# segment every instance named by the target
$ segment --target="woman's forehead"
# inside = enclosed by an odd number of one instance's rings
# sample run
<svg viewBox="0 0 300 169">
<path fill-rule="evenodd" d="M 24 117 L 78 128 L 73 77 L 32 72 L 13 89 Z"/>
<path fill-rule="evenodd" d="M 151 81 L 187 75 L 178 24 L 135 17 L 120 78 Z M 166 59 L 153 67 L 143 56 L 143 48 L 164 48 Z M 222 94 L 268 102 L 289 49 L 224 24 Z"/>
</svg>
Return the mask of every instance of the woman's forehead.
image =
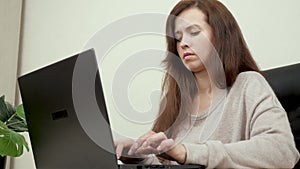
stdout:
<svg viewBox="0 0 300 169">
<path fill-rule="evenodd" d="M 198 25 L 201 26 L 205 24 L 206 24 L 206 16 L 200 9 L 196 8 L 192 8 L 185 10 L 178 15 L 175 19 L 175 31 L 178 30 L 184 30 L 189 28 L 194 25 Z"/>
</svg>

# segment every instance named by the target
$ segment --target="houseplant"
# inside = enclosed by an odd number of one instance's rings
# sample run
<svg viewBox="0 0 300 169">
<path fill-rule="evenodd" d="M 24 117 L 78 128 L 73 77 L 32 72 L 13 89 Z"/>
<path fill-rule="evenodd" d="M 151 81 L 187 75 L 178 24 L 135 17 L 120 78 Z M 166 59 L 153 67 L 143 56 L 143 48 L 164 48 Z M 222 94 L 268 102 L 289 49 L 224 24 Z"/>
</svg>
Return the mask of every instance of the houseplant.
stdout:
<svg viewBox="0 0 300 169">
<path fill-rule="evenodd" d="M 24 147 L 29 151 L 28 145 L 23 135 L 20 134 L 20 132 L 26 132 L 27 130 L 27 126 L 25 118 L 25 115 L 22 104 L 16 107 L 15 107 L 11 104 L 5 101 L 5 97 L 4 95 L 0 97 L 0 156 L 4 157 L 8 156 L 17 157 L 23 154 L 23 151 Z M 2 167 L 0 163 L 0 168 Z"/>
</svg>

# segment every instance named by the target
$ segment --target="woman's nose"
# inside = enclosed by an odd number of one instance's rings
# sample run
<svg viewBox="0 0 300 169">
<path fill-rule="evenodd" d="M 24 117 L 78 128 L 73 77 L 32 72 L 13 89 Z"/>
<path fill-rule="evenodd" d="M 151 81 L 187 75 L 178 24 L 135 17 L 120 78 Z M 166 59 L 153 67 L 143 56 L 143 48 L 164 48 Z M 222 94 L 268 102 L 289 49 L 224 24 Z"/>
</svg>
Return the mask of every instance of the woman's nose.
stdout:
<svg viewBox="0 0 300 169">
<path fill-rule="evenodd" d="M 185 48 L 189 47 L 189 45 L 186 40 L 182 39 L 180 43 L 180 47 L 184 49 Z"/>
</svg>

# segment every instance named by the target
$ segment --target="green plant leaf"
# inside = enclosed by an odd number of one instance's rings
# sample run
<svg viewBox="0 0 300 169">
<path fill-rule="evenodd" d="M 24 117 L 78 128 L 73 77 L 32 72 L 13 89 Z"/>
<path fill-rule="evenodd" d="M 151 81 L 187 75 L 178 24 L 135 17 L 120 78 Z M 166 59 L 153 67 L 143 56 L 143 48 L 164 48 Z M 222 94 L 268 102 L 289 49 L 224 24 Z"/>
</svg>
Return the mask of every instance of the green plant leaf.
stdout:
<svg viewBox="0 0 300 169">
<path fill-rule="evenodd" d="M 13 116 L 8 122 L 7 120 L 7 124 L 8 128 L 9 128 L 17 132 L 21 132 L 28 131 L 27 129 L 27 125 L 25 117 L 24 108 L 23 110 L 23 106 L 22 104 L 20 105 L 16 108 L 16 112 L 15 116 Z"/>
<path fill-rule="evenodd" d="M 17 115 L 25 121 L 25 114 L 23 106 L 23 104 L 19 104 L 21 105 L 17 106 L 16 111 Z"/>
<path fill-rule="evenodd" d="M 8 119 L 8 116 L 7 111 L 8 113 L 7 107 L 5 101 L 5 96 L 4 95 L 0 97 L 0 120 L 4 122 Z"/>
<path fill-rule="evenodd" d="M 5 95 L 1 96 L 0 101 L 0 120 L 5 123 L 15 116 L 16 114 L 16 110 L 13 105 L 7 102 L 5 102 L 5 96 L 3 96 Z"/>
<path fill-rule="evenodd" d="M 17 109 L 14 108 L 14 106 L 4 100 L 5 98 L 3 95 L 0 99 L 0 119 L 3 123 L 7 125 L 8 128 L 12 130 L 17 132 L 21 132 L 28 131 L 27 129 L 27 125 L 25 117 L 24 109 L 22 104 L 17 107 Z"/>
<path fill-rule="evenodd" d="M 18 116 L 14 116 L 11 120 L 9 120 L 6 124 L 8 128 L 13 130 L 17 132 L 22 132 L 27 131 L 27 127 L 26 122 L 19 117 Z"/>
<path fill-rule="evenodd" d="M 1 144 L 0 151 L 0 155 L 3 156 L 8 156 L 17 157 L 23 154 L 23 147 L 24 147 L 29 151 L 28 145 L 23 135 L 20 134 L 12 130 L 7 128 L 5 124 L 1 121 L 0 122 L 0 146 Z"/>
<path fill-rule="evenodd" d="M 11 104 L 7 102 L 5 102 L 5 97 L 4 95 L 0 97 L 0 155 L 3 156 L 10 156 L 17 157 L 23 154 L 23 151 L 24 147 L 29 151 L 28 145 L 23 135 L 22 135 L 16 132 L 20 132 L 27 131 L 27 124 L 25 118 L 25 114 L 22 105 L 19 105 L 16 110 L 14 106 Z"/>
</svg>

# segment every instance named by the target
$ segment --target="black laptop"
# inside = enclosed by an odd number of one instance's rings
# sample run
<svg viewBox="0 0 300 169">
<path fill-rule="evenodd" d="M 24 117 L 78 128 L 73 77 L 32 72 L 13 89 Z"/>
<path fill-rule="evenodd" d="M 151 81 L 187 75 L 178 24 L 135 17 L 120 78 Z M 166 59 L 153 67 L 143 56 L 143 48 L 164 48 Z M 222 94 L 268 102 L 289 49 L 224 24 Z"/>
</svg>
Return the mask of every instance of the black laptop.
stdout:
<svg viewBox="0 0 300 169">
<path fill-rule="evenodd" d="M 94 50 L 90 49 L 45 67 L 22 76 L 18 78 L 21 95 L 25 111 L 29 134 L 33 151 L 35 163 L 37 169 L 121 169 L 166 168 L 196 169 L 202 167 L 195 165 L 182 165 L 176 166 L 154 165 L 128 164 L 118 165 L 110 126 L 99 72 Z"/>
</svg>

